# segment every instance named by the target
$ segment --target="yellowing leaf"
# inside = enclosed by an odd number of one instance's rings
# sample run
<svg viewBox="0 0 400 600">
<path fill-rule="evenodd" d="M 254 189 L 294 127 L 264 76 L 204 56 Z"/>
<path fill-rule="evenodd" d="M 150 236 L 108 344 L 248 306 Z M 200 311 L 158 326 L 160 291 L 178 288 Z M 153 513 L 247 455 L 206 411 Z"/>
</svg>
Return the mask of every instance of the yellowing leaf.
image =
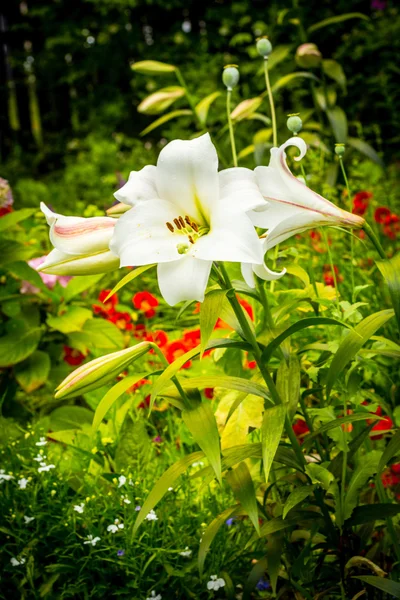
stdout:
<svg viewBox="0 0 400 600">
<path fill-rule="evenodd" d="M 262 416 L 264 409 L 264 399 L 253 395 L 248 395 L 240 404 L 228 421 L 223 430 L 221 438 L 221 447 L 224 449 L 246 443 L 248 432 L 250 427 L 257 429 L 261 427 L 262 421 Z M 224 411 L 228 405 L 228 411 L 237 397 L 237 393 L 227 394 L 231 398 L 231 402 L 223 398 L 224 406 Z M 216 414 L 217 420 L 220 415 L 219 411 L 221 403 Z"/>
</svg>

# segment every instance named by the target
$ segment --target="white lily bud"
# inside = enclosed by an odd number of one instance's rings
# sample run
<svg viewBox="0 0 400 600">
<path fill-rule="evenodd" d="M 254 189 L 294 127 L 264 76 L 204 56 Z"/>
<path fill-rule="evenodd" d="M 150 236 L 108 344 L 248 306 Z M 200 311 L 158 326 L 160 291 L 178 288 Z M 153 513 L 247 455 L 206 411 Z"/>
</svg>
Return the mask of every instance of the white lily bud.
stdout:
<svg viewBox="0 0 400 600">
<path fill-rule="evenodd" d="M 81 366 L 64 379 L 62 383 L 57 387 L 55 398 L 68 398 L 83 394 L 100 387 L 116 377 L 122 372 L 133 362 L 145 354 L 151 348 L 150 343 L 146 342 L 141 342 L 135 346 L 97 358 Z"/>
<path fill-rule="evenodd" d="M 53 212 L 42 202 L 41 208 L 50 227 L 50 239 L 55 249 L 47 257 L 38 270 L 46 273 L 60 275 L 81 275 L 101 273 L 119 268 L 119 258 L 109 250 L 109 244 L 115 227 L 116 219 L 108 217 L 99 217 L 87 218 L 63 216 Z"/>
<path fill-rule="evenodd" d="M 132 208 L 133 207 L 129 205 L 122 202 L 118 202 L 106 210 L 106 214 L 110 217 L 112 217 L 116 218 L 120 216 Z"/>
</svg>

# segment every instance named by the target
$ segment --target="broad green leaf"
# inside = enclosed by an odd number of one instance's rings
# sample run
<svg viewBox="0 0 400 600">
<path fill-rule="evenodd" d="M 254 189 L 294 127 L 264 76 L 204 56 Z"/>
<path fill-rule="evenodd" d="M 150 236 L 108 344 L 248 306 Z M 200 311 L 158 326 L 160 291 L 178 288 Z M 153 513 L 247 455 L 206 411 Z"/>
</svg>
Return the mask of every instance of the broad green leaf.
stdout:
<svg viewBox="0 0 400 600">
<path fill-rule="evenodd" d="M 27 262 L 20 261 L 7 265 L 7 270 L 14 276 L 27 281 L 33 285 L 38 288 L 47 295 L 50 296 L 54 295 L 44 283 L 39 274 L 36 270 L 29 266 Z"/>
<path fill-rule="evenodd" d="M 314 32 L 321 28 L 339 23 L 347 20 L 356 18 L 365 20 L 369 20 L 369 16 L 357 12 L 352 13 L 347 13 L 328 18 L 316 23 L 308 28 L 307 32 L 310 33 Z"/>
<path fill-rule="evenodd" d="M 390 259 L 382 261 L 376 261 L 376 264 L 388 286 L 397 321 L 400 328 L 400 252 L 399 252 Z"/>
<path fill-rule="evenodd" d="M 25 245 L 10 239 L 0 239 L 0 265 L 3 266 L 10 263 L 14 263 L 18 261 L 26 261 L 32 258 L 36 253 L 35 247 L 31 246 Z M 5 217 L 0 218 L 4 219 Z"/>
<path fill-rule="evenodd" d="M 176 67 L 173 65 L 158 61 L 150 60 L 145 60 L 143 61 L 139 61 L 131 64 L 131 69 L 136 72 L 144 74 L 155 75 L 174 72 L 176 71 Z"/>
<path fill-rule="evenodd" d="M 369 504 L 356 507 L 353 511 L 352 515 L 348 521 L 348 524 L 352 526 L 356 526 L 377 520 L 381 521 L 386 518 L 394 517 L 400 514 L 400 504 L 379 503 L 377 504 Z"/>
<path fill-rule="evenodd" d="M 282 518 L 285 519 L 289 511 L 304 500 L 314 492 L 315 485 L 309 485 L 307 486 L 303 486 L 292 491 L 288 497 L 283 508 Z"/>
<path fill-rule="evenodd" d="M 239 122 L 246 119 L 250 116 L 259 108 L 263 101 L 263 97 L 257 97 L 253 98 L 247 99 L 238 104 L 231 113 L 231 119 L 235 122 Z"/>
<path fill-rule="evenodd" d="M 73 298 L 79 295 L 83 292 L 87 290 L 98 283 L 104 276 L 104 274 L 95 274 L 82 277 L 76 277 L 72 278 L 64 290 L 63 295 L 65 302 L 69 302 Z"/>
<path fill-rule="evenodd" d="M 11 212 L 1 217 L 0 222 L 0 232 L 5 231 L 11 228 L 20 222 L 28 218 L 38 211 L 34 209 L 25 208 L 20 210 Z"/>
<path fill-rule="evenodd" d="M 269 73 L 276 66 L 287 58 L 290 54 L 293 48 L 293 45 L 278 45 L 274 46 L 273 50 L 268 58 L 268 67 Z M 260 72 L 264 71 L 260 68 Z"/>
<path fill-rule="evenodd" d="M 50 415 L 50 429 L 53 431 L 62 431 L 70 429 L 80 429 L 86 425 L 91 426 L 93 419 L 93 412 L 86 408 L 78 406 L 62 406 L 52 411 Z"/>
<path fill-rule="evenodd" d="M 300 366 L 298 358 L 295 354 L 291 354 L 289 358 L 289 365 L 285 358 L 282 359 L 277 372 L 276 387 L 279 395 L 286 407 L 290 422 L 292 419 L 296 411 L 300 394 Z"/>
<path fill-rule="evenodd" d="M 129 283 L 134 279 L 142 274 L 149 269 L 155 266 L 155 264 L 151 264 L 135 268 L 131 271 L 121 280 L 116 285 L 110 292 L 104 302 L 106 302 L 109 298 L 123 287 Z"/>
<path fill-rule="evenodd" d="M 207 119 L 208 114 L 211 104 L 221 95 L 221 91 L 217 91 L 210 94 L 204 98 L 196 105 L 195 110 L 198 117 L 202 124 L 205 126 Z"/>
<path fill-rule="evenodd" d="M 125 344 L 124 336 L 121 330 L 113 323 L 104 319 L 98 318 L 93 318 L 87 320 L 84 324 L 81 331 L 71 332 L 68 336 L 68 342 L 69 346 L 78 350 L 85 354 L 89 350 L 108 350 L 110 351 L 124 348 Z"/>
<path fill-rule="evenodd" d="M 201 305 L 200 314 L 200 329 L 201 333 L 200 356 L 202 357 L 210 337 L 213 332 L 221 312 L 225 296 L 226 296 L 227 290 L 211 290 L 205 297 L 204 301 Z"/>
<path fill-rule="evenodd" d="M 358 351 L 378 329 L 384 325 L 394 314 L 393 309 L 386 309 L 368 316 L 355 327 L 354 330 L 350 331 L 343 340 L 334 356 L 329 369 L 326 382 L 326 394 L 328 398 L 337 378 L 346 366 L 356 355 Z"/>
<path fill-rule="evenodd" d="M 268 483 L 270 471 L 282 434 L 284 426 L 286 413 L 286 407 L 283 405 L 278 405 L 267 409 L 264 413 L 261 429 L 263 462 L 265 481 Z"/>
<path fill-rule="evenodd" d="M 233 390 L 247 394 L 252 394 L 267 399 L 271 398 L 268 389 L 263 385 L 240 377 L 222 376 L 201 376 L 203 377 L 189 378 L 181 379 L 180 383 L 184 390 L 193 389 L 201 389 L 218 387 Z M 165 394 L 169 394 L 173 391 L 173 387 L 170 386 L 164 390 Z"/>
<path fill-rule="evenodd" d="M 136 383 L 145 377 L 146 374 L 140 373 L 141 374 L 126 377 L 120 381 L 107 392 L 100 402 L 95 412 L 92 425 L 92 430 L 93 434 L 97 431 L 102 421 L 107 413 L 118 399 L 122 395 L 131 387 Z"/>
<path fill-rule="evenodd" d="M 260 533 L 260 537 L 265 537 L 278 531 L 281 531 L 289 528 L 293 526 L 298 526 L 300 521 L 304 521 L 320 519 L 321 515 L 315 512 L 307 511 L 299 511 L 288 517 L 283 520 L 281 517 L 274 518 L 266 522 L 261 526 Z M 254 543 L 258 538 L 254 535 L 245 546 L 247 547 Z"/>
<path fill-rule="evenodd" d="M 400 583 L 391 580 L 376 576 L 365 575 L 363 576 L 354 576 L 353 578 L 359 580 L 387 593 L 392 597 L 396 598 L 400 598 Z"/>
<path fill-rule="evenodd" d="M 319 485 L 323 487 L 327 491 L 331 485 L 334 480 L 334 476 L 329 470 L 322 466 L 315 463 L 311 463 L 306 466 L 306 471 L 310 478 L 313 484 Z"/>
<path fill-rule="evenodd" d="M 7 334 L 0 338 L 0 368 L 14 365 L 20 363 L 31 355 L 36 349 L 41 338 L 42 330 L 38 327 L 31 328 L 21 319 L 13 319 L 7 323 L 8 329 Z"/>
<path fill-rule="evenodd" d="M 246 443 L 249 428 L 259 429 L 262 424 L 262 416 L 264 409 L 264 399 L 259 396 L 249 394 L 240 404 L 233 413 L 223 429 L 221 436 L 221 445 L 224 451 L 230 447 Z M 236 398 L 236 393 L 228 393 L 221 401 L 217 411 L 220 411 L 222 402 L 228 402 L 228 410 Z"/>
<path fill-rule="evenodd" d="M 342 67 L 337 61 L 330 59 L 325 59 L 322 61 L 322 65 L 324 73 L 338 83 L 343 90 L 347 89 L 346 88 L 346 77 Z"/>
<path fill-rule="evenodd" d="M 146 429 L 146 422 L 142 419 L 133 419 L 131 413 L 127 412 L 118 435 L 118 442 L 115 454 L 115 464 L 117 469 L 123 469 L 124 471 L 142 468 L 149 463 L 153 445 Z"/>
<path fill-rule="evenodd" d="M 268 344 L 265 348 L 262 355 L 262 360 L 265 362 L 269 362 L 271 356 L 275 349 L 288 337 L 301 330 L 312 326 L 323 325 L 335 325 L 343 327 L 349 327 L 349 325 L 328 317 L 309 317 L 299 321 L 290 326 Z"/>
<path fill-rule="evenodd" d="M 198 567 L 200 575 L 202 577 L 205 559 L 212 542 L 220 529 L 227 519 L 239 515 L 242 511 L 242 507 L 234 506 L 225 510 L 212 521 L 208 526 L 201 539 L 198 556 Z"/>
<path fill-rule="evenodd" d="M 351 515 L 358 502 L 360 490 L 364 487 L 370 477 L 376 474 L 381 456 L 381 451 L 371 451 L 363 456 L 362 460 L 354 472 L 349 484 L 346 492 L 343 510 L 343 522 L 351 516 Z"/>
<path fill-rule="evenodd" d="M 163 474 L 157 482 L 147 497 L 137 517 L 133 530 L 133 534 L 134 534 L 147 515 L 156 505 L 162 498 L 175 481 L 194 463 L 204 458 L 204 452 L 198 451 L 184 457 L 178 461 L 167 470 Z"/>
<path fill-rule="evenodd" d="M 178 99 L 185 95 L 185 90 L 180 86 L 169 86 L 164 88 L 160 89 L 146 97 L 137 107 L 137 111 L 140 113 L 152 115 L 161 113 L 174 103 Z"/>
<path fill-rule="evenodd" d="M 305 78 L 314 80 L 319 82 L 319 79 L 313 74 L 309 72 L 305 71 L 300 71 L 298 72 L 290 73 L 280 78 L 272 87 L 272 92 L 276 92 L 296 80 L 300 78 Z"/>
<path fill-rule="evenodd" d="M 220 442 L 217 424 L 210 403 L 203 402 L 194 408 L 182 410 L 182 418 L 192 435 L 194 439 L 206 456 L 214 470 L 218 481 L 222 485 L 221 474 L 221 463 Z"/>
<path fill-rule="evenodd" d="M 187 109 L 179 109 L 166 114 L 156 120 L 146 128 L 140 132 L 140 136 L 144 136 L 160 126 L 175 118 L 183 116 L 189 116 L 193 114 L 191 110 Z"/>
<path fill-rule="evenodd" d="M 44 352 L 37 350 L 30 355 L 27 359 L 16 366 L 14 371 L 16 380 L 25 392 L 29 394 L 42 386 L 47 380 L 50 370 L 51 364 L 49 356 Z"/>
<path fill-rule="evenodd" d="M 245 462 L 241 462 L 235 469 L 232 469 L 227 472 L 226 477 L 228 483 L 232 489 L 236 498 L 240 503 L 248 515 L 258 534 L 260 530 L 258 518 L 258 509 L 254 485 L 248 466 Z"/>
<path fill-rule="evenodd" d="M 378 474 L 380 474 L 385 467 L 393 457 L 400 453 L 400 428 L 392 438 L 389 443 L 386 447 L 383 453 L 378 466 Z"/>
<path fill-rule="evenodd" d="M 93 316 L 92 311 L 84 307 L 72 305 L 73 306 L 67 306 L 60 315 L 56 316 L 49 315 L 47 318 L 47 323 L 49 327 L 65 334 L 77 331 L 81 331 L 85 322 Z"/>
<path fill-rule="evenodd" d="M 345 113 L 341 107 L 335 106 L 335 107 L 326 109 L 326 114 L 330 123 L 333 133 L 337 143 L 346 143 L 347 139 L 348 127 L 347 118 Z"/>
<path fill-rule="evenodd" d="M 349 137 L 347 139 L 347 144 L 352 147 L 366 156 L 375 163 L 384 168 L 384 163 L 380 156 L 377 153 L 372 146 L 371 146 L 366 142 L 357 138 Z"/>
</svg>

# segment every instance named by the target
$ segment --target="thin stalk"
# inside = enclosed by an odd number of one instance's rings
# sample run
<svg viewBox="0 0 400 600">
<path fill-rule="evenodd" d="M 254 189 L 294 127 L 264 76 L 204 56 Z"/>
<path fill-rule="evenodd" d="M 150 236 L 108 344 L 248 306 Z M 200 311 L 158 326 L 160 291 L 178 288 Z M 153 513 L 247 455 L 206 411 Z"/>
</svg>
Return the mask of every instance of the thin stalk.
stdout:
<svg viewBox="0 0 400 600">
<path fill-rule="evenodd" d="M 343 427 L 343 431 L 344 445 L 342 466 L 341 483 L 340 505 L 341 515 L 341 531 L 342 531 L 344 520 L 345 493 L 347 469 L 347 432 L 346 427 L 347 427 L 346 423 Z M 347 406 L 346 397 L 344 394 L 344 416 L 348 415 L 347 414 Z"/>
<path fill-rule="evenodd" d="M 267 90 L 269 99 L 271 115 L 273 135 L 273 142 L 274 148 L 278 146 L 277 132 L 276 119 L 275 109 L 272 91 L 270 83 L 268 68 L 268 57 L 265 57 L 264 62 L 264 70 L 266 85 Z"/>
<path fill-rule="evenodd" d="M 235 141 L 232 121 L 231 116 L 231 96 L 232 90 L 228 88 L 227 91 L 226 104 L 227 118 L 229 129 L 231 148 L 234 167 L 238 166 Z"/>
<path fill-rule="evenodd" d="M 180 84 L 184 89 L 186 98 L 193 112 L 196 121 L 198 125 L 200 130 L 204 130 L 204 126 L 201 121 L 197 113 L 196 108 L 195 102 L 189 90 L 185 80 L 180 71 L 179 68 L 176 68 L 175 72 L 177 79 Z"/>
<path fill-rule="evenodd" d="M 276 264 L 279 252 L 279 244 L 275 245 L 274 254 L 272 265 L 272 269 L 274 272 L 276 268 Z M 273 293 L 275 288 L 275 280 L 272 280 L 270 283 L 270 292 Z"/>
<path fill-rule="evenodd" d="M 263 308 L 262 331 L 268 327 L 272 331 L 274 328 L 274 323 L 271 311 L 269 305 L 264 285 L 264 280 L 257 278 L 257 286 Z"/>
<path fill-rule="evenodd" d="M 363 227 L 364 230 L 370 239 L 378 253 L 381 258 L 385 260 L 387 259 L 386 253 L 381 245 L 379 240 L 375 233 L 369 224 L 365 221 Z"/>
<path fill-rule="evenodd" d="M 324 229 L 322 228 L 321 227 L 322 234 L 327 248 L 329 260 L 334 281 L 334 285 L 336 290 L 336 299 L 337 309 L 340 315 L 339 293 L 338 284 L 336 274 L 334 267 L 333 259 L 329 243 L 328 238 Z"/>
<path fill-rule="evenodd" d="M 344 165 L 342 156 L 339 156 L 339 160 L 341 169 L 345 183 L 347 191 L 349 202 L 349 212 L 352 213 L 352 204 L 350 188 L 347 176 Z M 354 303 L 354 290 L 355 286 L 354 273 L 354 239 L 351 235 L 351 274 L 352 296 L 352 303 Z"/>
</svg>

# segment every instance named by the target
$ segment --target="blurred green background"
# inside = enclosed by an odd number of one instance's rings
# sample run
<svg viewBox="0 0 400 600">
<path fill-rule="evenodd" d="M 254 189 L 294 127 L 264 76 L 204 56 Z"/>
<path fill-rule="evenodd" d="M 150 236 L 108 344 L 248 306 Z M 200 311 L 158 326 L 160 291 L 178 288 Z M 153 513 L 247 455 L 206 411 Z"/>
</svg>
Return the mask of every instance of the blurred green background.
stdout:
<svg viewBox="0 0 400 600">
<path fill-rule="evenodd" d="M 324 58 L 341 66 L 343 72 L 325 74 L 322 83 L 332 101 L 347 117 L 348 135 L 366 142 L 377 151 L 380 160 L 390 165 L 398 156 L 400 98 L 395 89 L 399 78 L 400 22 L 397 3 L 383 0 L 322 2 L 219 0 L 25 0 L 6 3 L 1 10 L 0 154 L 2 163 L 0 175 L 10 181 L 17 206 L 35 206 L 41 200 L 57 205 L 59 210 L 74 210 L 81 202 L 101 208 L 111 205 L 112 193 L 131 170 L 153 162 L 165 140 L 193 135 L 200 129 L 191 115 L 168 121 L 145 136 L 139 134 L 159 116 L 138 113 L 137 108 L 142 100 L 157 89 L 178 84 L 173 74 L 144 75 L 131 70 L 134 62 L 152 59 L 174 64 L 180 68 L 196 103 L 214 91 L 223 91 L 220 72 L 225 64 L 236 63 L 240 66 L 241 82 L 234 92 L 233 106 L 241 100 L 263 94 L 265 87 L 260 58 L 256 53 L 254 42 L 257 37 L 267 33 L 275 49 L 271 80 L 273 86 L 287 74 L 302 70 L 295 61 L 296 47 L 305 42 L 316 43 Z M 285 129 L 286 113 L 306 111 L 310 119 L 308 142 L 321 143 L 332 149 L 334 141 L 342 141 L 328 113 L 313 107 L 310 87 L 311 79 L 298 76 L 275 92 L 281 142 L 288 136 Z M 222 152 L 229 156 L 228 138 L 225 134 L 225 98 L 222 93 L 210 107 L 207 127 L 220 143 Z M 250 118 L 236 130 L 239 152 L 253 143 L 255 134 L 265 125 L 257 118 Z M 184 96 L 166 110 L 189 109 Z M 254 155 L 249 151 L 240 164 L 254 167 Z M 268 116 L 268 103 L 264 102 L 257 112 Z M 256 153 L 255 162 L 267 161 L 266 155 Z M 357 13 L 343 20 L 331 18 L 349 13 Z M 326 19 L 331 20 L 326 26 L 315 26 Z"/>
</svg>

